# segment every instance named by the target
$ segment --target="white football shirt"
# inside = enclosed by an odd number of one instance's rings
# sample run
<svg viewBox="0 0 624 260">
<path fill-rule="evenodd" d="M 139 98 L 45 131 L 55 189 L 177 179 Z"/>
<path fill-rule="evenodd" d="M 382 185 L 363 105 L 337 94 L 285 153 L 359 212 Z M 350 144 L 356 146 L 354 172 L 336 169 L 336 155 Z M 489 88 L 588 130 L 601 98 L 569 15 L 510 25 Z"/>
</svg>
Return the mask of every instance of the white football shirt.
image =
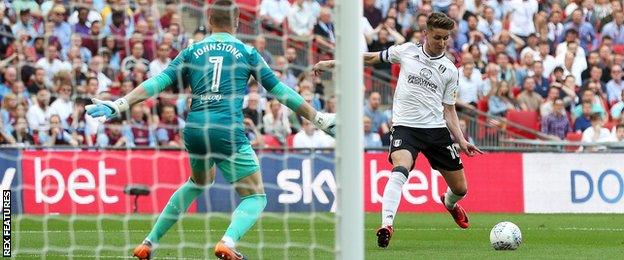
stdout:
<svg viewBox="0 0 624 260">
<path fill-rule="evenodd" d="M 423 45 L 409 42 L 399 45 L 395 45 L 381 52 L 380 57 L 383 62 L 399 63 L 401 68 L 393 100 L 393 125 L 397 125 L 418 128 L 435 128 L 446 127 L 446 122 L 443 116 L 443 104 L 454 105 L 458 89 L 458 70 L 452 61 L 443 54 L 437 57 L 431 57 L 425 53 Z"/>
</svg>

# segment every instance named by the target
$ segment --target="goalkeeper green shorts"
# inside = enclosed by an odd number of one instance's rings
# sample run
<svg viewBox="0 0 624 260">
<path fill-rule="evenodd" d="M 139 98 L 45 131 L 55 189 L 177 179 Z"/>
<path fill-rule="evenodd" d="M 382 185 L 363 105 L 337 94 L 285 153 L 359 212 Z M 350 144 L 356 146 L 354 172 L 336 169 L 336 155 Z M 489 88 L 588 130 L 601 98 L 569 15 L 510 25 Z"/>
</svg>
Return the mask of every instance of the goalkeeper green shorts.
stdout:
<svg viewBox="0 0 624 260">
<path fill-rule="evenodd" d="M 247 142 L 239 146 L 235 152 L 231 150 L 232 144 L 219 144 L 222 142 L 229 142 L 222 138 L 216 138 L 216 135 L 221 135 L 212 131 L 207 131 L 211 133 L 206 135 L 206 131 L 196 128 L 187 128 L 184 129 L 184 139 L 185 145 L 189 153 L 191 170 L 195 173 L 206 174 L 215 164 L 222 173 L 226 181 L 233 183 L 254 173 L 260 170 L 259 163 L 256 155 L 250 144 Z M 229 136 L 229 133 L 223 133 Z"/>
</svg>

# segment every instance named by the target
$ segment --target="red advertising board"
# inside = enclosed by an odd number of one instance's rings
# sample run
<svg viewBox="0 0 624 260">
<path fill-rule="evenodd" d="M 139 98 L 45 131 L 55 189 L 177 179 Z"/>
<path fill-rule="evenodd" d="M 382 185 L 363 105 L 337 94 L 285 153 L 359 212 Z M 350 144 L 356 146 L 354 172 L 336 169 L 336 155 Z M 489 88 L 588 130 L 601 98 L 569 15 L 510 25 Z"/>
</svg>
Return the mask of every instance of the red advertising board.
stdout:
<svg viewBox="0 0 624 260">
<path fill-rule="evenodd" d="M 181 183 L 185 182 L 189 176 L 189 167 L 186 153 L 177 151 L 125 151 L 24 151 L 22 163 L 23 183 L 23 199 L 24 213 L 31 214 L 70 214 L 74 213 L 85 214 L 108 214 L 131 213 L 133 209 L 134 198 L 124 193 L 124 189 L 127 184 L 143 184 L 149 186 L 152 192 L 149 196 L 142 196 L 138 198 L 139 212 L 144 213 L 158 213 L 163 209 L 169 198 Z M 195 211 L 196 207 L 192 205 L 188 210 Z"/>
<path fill-rule="evenodd" d="M 472 157 L 462 156 L 462 160 L 465 170 L 468 183 L 468 193 L 465 199 L 461 202 L 463 207 L 469 212 L 523 212 L 523 182 L 522 153 L 492 153 Z M 432 169 L 424 156 L 419 155 L 414 170 L 410 173 L 410 177 L 403 190 L 403 199 L 399 207 L 399 212 L 439 212 L 445 210 L 440 202 L 439 195 L 445 192 L 447 187 L 443 177 L 436 171 Z M 387 159 L 388 153 L 365 153 L 365 174 L 364 178 L 365 208 L 367 212 L 381 212 L 381 200 L 386 182 L 392 168 Z"/>
</svg>

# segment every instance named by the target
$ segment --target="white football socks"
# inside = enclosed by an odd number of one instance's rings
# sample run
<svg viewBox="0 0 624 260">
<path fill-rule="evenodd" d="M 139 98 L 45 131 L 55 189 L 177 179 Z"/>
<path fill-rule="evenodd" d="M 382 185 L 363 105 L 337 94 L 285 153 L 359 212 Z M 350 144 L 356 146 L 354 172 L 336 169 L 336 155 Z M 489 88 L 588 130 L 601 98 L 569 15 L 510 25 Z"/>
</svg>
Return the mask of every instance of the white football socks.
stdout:
<svg viewBox="0 0 624 260">
<path fill-rule="evenodd" d="M 453 193 L 450 188 L 447 188 L 447 190 L 445 194 L 445 198 L 444 202 L 443 202 L 448 209 L 452 210 L 455 206 L 456 202 L 462 199 L 465 195 L 465 194 L 460 196 Z"/>
<path fill-rule="evenodd" d="M 402 186 L 407 180 L 406 174 L 402 172 L 398 171 L 393 171 L 385 187 L 383 196 L 382 201 L 382 227 L 390 226 L 394 224 L 393 223 L 399 205 L 401 200 L 402 194 Z"/>
<path fill-rule="evenodd" d="M 221 240 L 222 241 L 223 241 L 226 246 L 230 248 L 235 248 L 235 243 L 233 239 L 227 236 L 223 236 Z"/>
</svg>

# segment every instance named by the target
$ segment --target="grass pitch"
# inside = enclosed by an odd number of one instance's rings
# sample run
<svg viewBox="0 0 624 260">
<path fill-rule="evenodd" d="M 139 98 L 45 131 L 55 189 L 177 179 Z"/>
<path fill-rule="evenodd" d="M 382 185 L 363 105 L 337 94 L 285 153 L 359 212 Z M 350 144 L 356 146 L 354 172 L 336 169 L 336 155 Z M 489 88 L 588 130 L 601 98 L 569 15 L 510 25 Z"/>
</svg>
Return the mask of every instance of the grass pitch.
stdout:
<svg viewBox="0 0 624 260">
<path fill-rule="evenodd" d="M 459 229 L 448 214 L 409 214 L 403 213 L 398 215 L 395 224 L 396 231 L 388 248 L 382 249 L 377 247 L 374 233 L 379 224 L 380 214 L 367 214 L 365 232 L 366 259 L 377 259 L 468 258 L 541 259 L 624 259 L 624 214 L 521 214 L 517 215 L 499 214 L 470 214 L 471 228 L 467 230 Z M 101 216 L 24 216 L 13 218 L 12 248 L 14 257 L 28 259 L 37 258 L 58 259 L 129 258 L 132 250 L 148 233 L 155 218 L 151 215 L 137 215 L 119 216 L 105 215 Z M 333 259 L 334 241 L 334 224 L 333 215 L 324 213 L 308 214 L 269 214 L 245 236 L 238 248 L 251 259 Z M 229 221 L 229 214 L 196 214 L 187 216 L 164 237 L 155 259 L 214 259 L 212 252 L 213 246 L 221 237 Z M 494 251 L 489 244 L 489 231 L 496 223 L 505 220 L 515 222 L 521 228 L 524 242 L 517 251 Z"/>
</svg>

